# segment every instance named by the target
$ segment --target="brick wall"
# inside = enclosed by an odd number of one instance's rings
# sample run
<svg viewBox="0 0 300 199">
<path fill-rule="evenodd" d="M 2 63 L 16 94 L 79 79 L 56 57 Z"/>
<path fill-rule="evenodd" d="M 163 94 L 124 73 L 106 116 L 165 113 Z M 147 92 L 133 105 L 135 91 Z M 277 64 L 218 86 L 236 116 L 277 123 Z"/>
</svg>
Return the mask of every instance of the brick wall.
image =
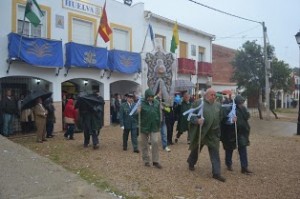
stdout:
<svg viewBox="0 0 300 199">
<path fill-rule="evenodd" d="M 233 67 L 231 63 L 235 55 L 235 50 L 222 46 L 214 44 L 212 46 L 212 72 L 213 70 L 212 80 L 213 84 L 223 84 L 234 83 L 230 80 L 233 73 Z"/>
</svg>

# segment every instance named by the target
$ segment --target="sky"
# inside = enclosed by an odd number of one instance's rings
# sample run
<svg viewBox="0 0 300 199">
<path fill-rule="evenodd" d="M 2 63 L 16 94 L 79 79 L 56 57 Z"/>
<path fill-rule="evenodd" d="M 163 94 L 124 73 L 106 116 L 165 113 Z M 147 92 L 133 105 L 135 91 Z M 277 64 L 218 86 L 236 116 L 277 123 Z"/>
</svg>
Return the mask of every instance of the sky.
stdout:
<svg viewBox="0 0 300 199">
<path fill-rule="evenodd" d="M 300 31 L 300 0 L 225 0 L 193 0 L 195 1 L 228 13 L 259 22 L 264 22 L 267 29 L 267 40 L 271 45 L 275 47 L 275 54 L 278 59 L 282 60 L 292 68 L 299 67 L 300 57 L 299 47 L 295 39 L 295 34 Z M 143 2 L 145 9 L 162 16 L 216 36 L 214 43 L 238 50 L 248 40 L 252 41 L 256 40 L 259 45 L 263 46 L 263 32 L 261 24 L 240 19 L 225 15 L 194 3 L 188 0 L 133 0 L 133 4 Z"/>
</svg>

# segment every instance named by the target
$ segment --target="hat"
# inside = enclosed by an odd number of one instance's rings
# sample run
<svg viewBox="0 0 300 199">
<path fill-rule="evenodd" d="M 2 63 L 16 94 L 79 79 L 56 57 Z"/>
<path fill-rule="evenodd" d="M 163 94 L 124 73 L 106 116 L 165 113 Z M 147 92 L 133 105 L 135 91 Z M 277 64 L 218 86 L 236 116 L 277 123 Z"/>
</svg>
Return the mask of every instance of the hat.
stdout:
<svg viewBox="0 0 300 199">
<path fill-rule="evenodd" d="M 131 93 L 127 94 L 127 97 L 133 98 L 135 96 Z"/>
<path fill-rule="evenodd" d="M 237 95 L 235 98 L 236 105 L 237 104 L 241 104 L 245 102 L 245 100 L 241 95 Z"/>
</svg>

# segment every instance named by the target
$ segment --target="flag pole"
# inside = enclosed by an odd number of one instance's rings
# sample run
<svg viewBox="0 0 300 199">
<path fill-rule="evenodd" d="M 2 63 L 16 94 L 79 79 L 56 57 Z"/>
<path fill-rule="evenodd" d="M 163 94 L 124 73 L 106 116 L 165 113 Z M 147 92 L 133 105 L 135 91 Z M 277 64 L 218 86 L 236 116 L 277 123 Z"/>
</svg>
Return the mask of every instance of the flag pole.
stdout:
<svg viewBox="0 0 300 199">
<path fill-rule="evenodd" d="M 143 43 L 142 49 L 141 52 L 141 54 L 144 50 L 145 45 L 147 36 L 148 36 L 149 28 L 149 26 L 150 22 L 149 22 L 145 36 Z"/>
<path fill-rule="evenodd" d="M 27 4 L 26 3 L 25 8 L 23 20 L 21 32 L 21 35 L 19 43 L 18 53 L 18 57 L 17 57 L 19 60 L 21 48 L 21 43 L 22 41 L 24 28 L 25 24 L 26 12 L 26 8 Z"/>
</svg>

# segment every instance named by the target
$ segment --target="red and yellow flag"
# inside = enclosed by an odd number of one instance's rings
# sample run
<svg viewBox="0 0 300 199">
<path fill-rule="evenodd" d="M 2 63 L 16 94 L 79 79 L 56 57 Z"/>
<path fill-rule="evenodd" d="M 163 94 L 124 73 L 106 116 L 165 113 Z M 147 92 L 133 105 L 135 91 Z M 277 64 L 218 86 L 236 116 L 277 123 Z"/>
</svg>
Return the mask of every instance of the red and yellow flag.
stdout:
<svg viewBox="0 0 300 199">
<path fill-rule="evenodd" d="M 112 31 L 108 23 L 106 11 L 106 0 L 103 8 L 103 10 L 102 15 L 100 20 L 100 24 L 98 30 L 98 32 L 103 39 L 106 44 L 109 40 L 110 40 L 109 35 L 112 34 Z"/>
</svg>

